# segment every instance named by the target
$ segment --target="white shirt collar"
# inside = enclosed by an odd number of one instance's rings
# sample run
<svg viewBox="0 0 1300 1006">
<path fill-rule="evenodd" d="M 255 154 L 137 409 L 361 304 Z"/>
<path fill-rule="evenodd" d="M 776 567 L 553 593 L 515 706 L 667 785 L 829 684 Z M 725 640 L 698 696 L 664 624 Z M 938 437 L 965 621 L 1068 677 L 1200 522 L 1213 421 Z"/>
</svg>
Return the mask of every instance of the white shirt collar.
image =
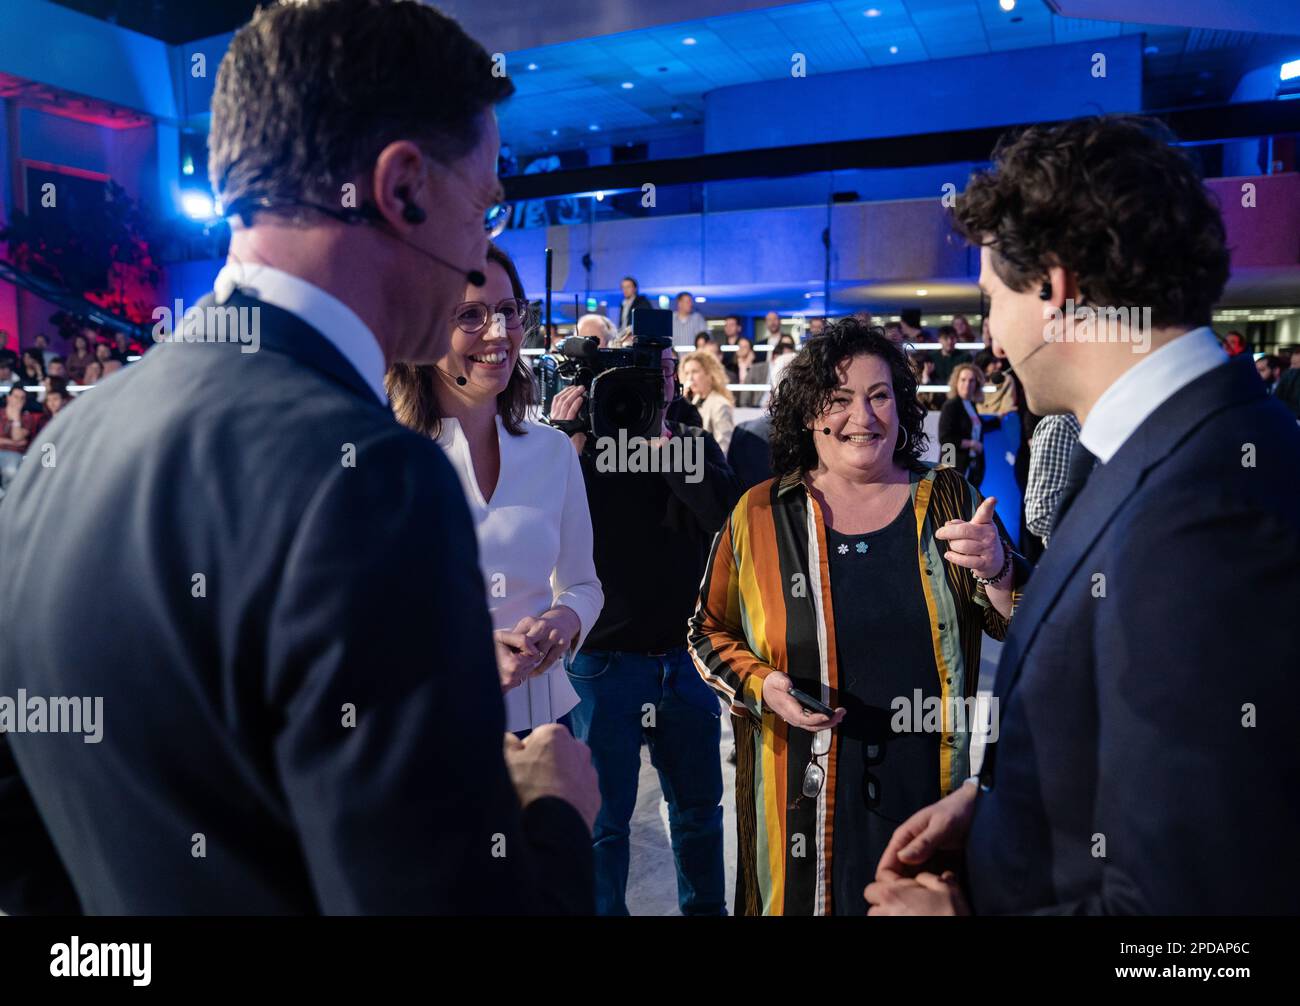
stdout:
<svg viewBox="0 0 1300 1006">
<path fill-rule="evenodd" d="M 1098 399 L 1081 428 L 1079 441 L 1103 463 L 1107 463 L 1145 420 L 1160 406 L 1182 388 L 1215 367 L 1227 362 L 1228 358 L 1211 329 L 1206 326 L 1192 330 L 1161 347 L 1123 374 Z"/>
<path fill-rule="evenodd" d="M 228 261 L 214 281 L 214 292 L 219 303 L 225 301 L 237 286 L 247 295 L 294 314 L 332 343 L 372 389 L 382 404 L 387 406 L 388 400 L 384 384 L 386 368 L 382 351 L 373 333 L 357 314 L 337 298 L 318 287 L 292 274 L 264 265 L 249 265 Z"/>
</svg>

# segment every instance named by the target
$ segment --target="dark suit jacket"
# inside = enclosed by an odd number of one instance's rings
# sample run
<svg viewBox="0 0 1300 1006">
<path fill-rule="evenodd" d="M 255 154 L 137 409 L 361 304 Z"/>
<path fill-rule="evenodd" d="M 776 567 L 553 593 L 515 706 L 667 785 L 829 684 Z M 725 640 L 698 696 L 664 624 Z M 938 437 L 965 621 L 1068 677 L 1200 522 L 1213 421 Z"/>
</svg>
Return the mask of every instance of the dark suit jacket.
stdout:
<svg viewBox="0 0 1300 1006">
<path fill-rule="evenodd" d="M 1207 372 L 1161 405 L 1106 464 L 1095 470 L 1060 524 L 1012 619 L 997 674 L 1001 734 L 987 758 L 967 851 L 973 907 L 980 913 L 1162 914 L 1293 913 L 1300 904 L 1300 883 L 1291 867 L 1299 824 L 1292 716 L 1297 660 L 1294 635 L 1271 624 L 1271 613 L 1300 611 L 1300 431 L 1282 406 L 1268 397 L 1248 355 Z"/>
<path fill-rule="evenodd" d="M 1300 420 L 1300 369 L 1292 368 L 1282 374 L 1274 390 L 1274 396 L 1288 408 L 1296 418 Z"/>
<path fill-rule="evenodd" d="M 0 735 L 0 909 L 13 913 L 505 913 L 592 908 L 590 838 L 576 811 L 560 801 L 538 801 L 522 814 L 502 756 L 504 717 L 473 527 L 455 473 L 433 441 L 402 428 L 332 344 L 291 314 L 236 295 L 230 305 L 260 309 L 261 351 L 244 354 L 237 344 L 166 344 L 87 394 L 49 426 L 40 440 L 56 447 L 56 465 L 26 464 L 0 508 L 0 607 L 7 629 L 0 641 L 0 694 L 103 696 L 102 743 L 67 734 Z"/>
<path fill-rule="evenodd" d="M 726 458 L 738 478 L 742 493 L 756 485 L 773 477 L 770 442 L 770 416 L 765 416 L 739 424 L 733 430 Z"/>
<path fill-rule="evenodd" d="M 622 298 L 620 298 L 618 303 L 619 315 L 615 320 L 620 329 L 626 328 L 632 324 L 632 312 L 639 308 L 652 309 L 654 306 L 646 296 L 638 294 L 624 313 Z"/>
<path fill-rule="evenodd" d="M 962 441 L 972 439 L 973 425 L 961 398 L 949 398 L 944 403 L 940 412 L 938 435 L 941 445 L 954 444 L 954 467 L 968 479 L 977 489 L 982 481 L 985 465 L 983 453 L 974 454 L 960 446 Z M 941 453 L 941 460 L 945 460 Z"/>
</svg>

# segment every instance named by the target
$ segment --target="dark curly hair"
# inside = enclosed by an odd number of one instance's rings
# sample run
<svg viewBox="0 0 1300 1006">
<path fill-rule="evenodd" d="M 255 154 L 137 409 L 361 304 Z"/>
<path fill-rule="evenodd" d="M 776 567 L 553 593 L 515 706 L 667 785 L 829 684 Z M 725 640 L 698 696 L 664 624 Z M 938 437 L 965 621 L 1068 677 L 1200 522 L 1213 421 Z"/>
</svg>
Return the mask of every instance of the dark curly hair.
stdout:
<svg viewBox="0 0 1300 1006">
<path fill-rule="evenodd" d="M 895 452 L 895 459 L 906 467 L 916 467 L 929 445 L 923 429 L 926 410 L 917 399 L 917 381 L 903 349 L 886 337 L 883 329 L 850 316 L 830 324 L 823 334 L 811 338 L 784 369 L 770 405 L 771 427 L 770 440 L 774 472 L 780 476 L 817 467 L 818 457 L 809 425 L 826 410 L 841 382 L 839 371 L 842 364 L 863 353 L 880 357 L 888 363 L 900 426 L 907 432 L 907 439 Z"/>
<path fill-rule="evenodd" d="M 1170 130 L 1158 120 L 1121 114 L 1033 126 L 998 141 L 991 169 L 976 174 L 954 206 L 953 225 L 971 244 L 991 246 L 993 267 L 1003 282 L 1019 293 L 1042 281 L 1049 267 L 1058 265 L 1075 274 L 1081 291 L 1094 306 L 1151 306 L 1154 327 L 1207 324 L 1228 277 L 1229 257 L 1220 210 Z"/>
</svg>

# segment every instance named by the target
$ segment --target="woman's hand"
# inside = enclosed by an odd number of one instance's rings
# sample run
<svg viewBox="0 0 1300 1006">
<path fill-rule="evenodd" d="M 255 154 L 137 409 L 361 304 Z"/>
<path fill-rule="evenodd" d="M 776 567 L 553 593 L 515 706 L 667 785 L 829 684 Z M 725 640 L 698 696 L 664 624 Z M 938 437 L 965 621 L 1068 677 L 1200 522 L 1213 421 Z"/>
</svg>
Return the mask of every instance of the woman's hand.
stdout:
<svg viewBox="0 0 1300 1006">
<path fill-rule="evenodd" d="M 587 389 L 580 385 L 571 385 L 558 393 L 552 401 L 550 415 L 551 420 L 571 420 L 577 418 L 585 401 Z M 587 439 L 586 433 L 571 434 L 571 440 L 580 455 L 584 449 Z"/>
<path fill-rule="evenodd" d="M 812 732 L 816 732 L 836 726 L 841 722 L 846 712 L 843 707 L 837 708 L 833 717 L 808 712 L 789 693 L 792 683 L 788 675 L 779 671 L 772 671 L 763 679 L 762 696 L 764 706 L 782 718 L 788 724 Z"/>
<path fill-rule="evenodd" d="M 1005 558 L 1003 544 L 993 519 L 996 497 L 988 497 L 982 502 L 970 521 L 950 520 L 935 532 L 935 537 L 948 543 L 948 549 L 943 556 L 945 560 L 972 570 L 976 574 L 987 579 L 996 575 L 1002 568 Z"/>
<path fill-rule="evenodd" d="M 540 651 L 522 632 L 507 630 L 495 630 L 494 635 L 498 671 L 503 694 L 524 682 L 534 670 L 541 655 Z"/>
<path fill-rule="evenodd" d="M 544 673 L 558 659 L 577 637 L 581 627 L 579 618 L 573 610 L 562 604 L 548 610 L 538 617 L 524 616 L 513 630 L 521 634 L 538 650 L 540 657 L 531 673 L 536 676 Z"/>
</svg>

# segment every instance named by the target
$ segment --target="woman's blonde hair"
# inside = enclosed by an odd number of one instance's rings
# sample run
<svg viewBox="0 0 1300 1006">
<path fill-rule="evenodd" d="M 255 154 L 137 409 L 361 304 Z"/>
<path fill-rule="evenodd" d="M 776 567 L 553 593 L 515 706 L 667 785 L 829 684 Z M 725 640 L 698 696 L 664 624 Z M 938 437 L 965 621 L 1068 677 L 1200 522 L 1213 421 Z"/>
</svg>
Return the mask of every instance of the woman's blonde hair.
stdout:
<svg viewBox="0 0 1300 1006">
<path fill-rule="evenodd" d="M 949 377 L 949 398 L 956 398 L 960 397 L 958 389 L 960 378 L 963 372 L 970 370 L 976 372 L 977 382 L 976 393 L 972 401 L 978 403 L 983 402 L 983 388 L 985 376 L 979 367 L 969 362 L 956 365 Z"/>
<path fill-rule="evenodd" d="M 682 360 L 679 366 L 678 374 L 684 390 L 689 391 L 686 382 L 682 377 L 686 365 L 693 361 L 699 363 L 710 378 L 712 390 L 720 394 L 729 402 L 734 404 L 734 396 L 727 386 L 728 376 L 721 362 L 711 353 L 707 351 L 696 351 L 687 354 Z"/>
</svg>

